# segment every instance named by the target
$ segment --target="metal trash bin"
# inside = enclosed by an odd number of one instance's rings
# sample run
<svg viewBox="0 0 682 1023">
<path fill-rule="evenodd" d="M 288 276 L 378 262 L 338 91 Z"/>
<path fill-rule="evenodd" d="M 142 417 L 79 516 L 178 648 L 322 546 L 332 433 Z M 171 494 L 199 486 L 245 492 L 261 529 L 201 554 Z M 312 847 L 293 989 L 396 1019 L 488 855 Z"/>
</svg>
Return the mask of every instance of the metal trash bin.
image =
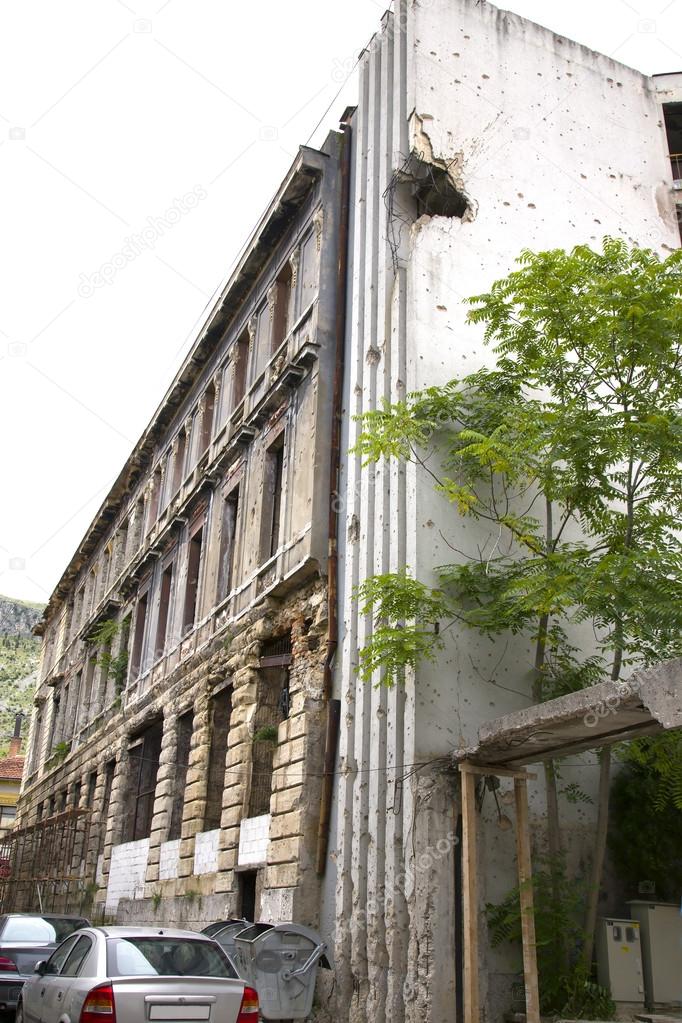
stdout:
<svg viewBox="0 0 682 1023">
<path fill-rule="evenodd" d="M 230 919 L 222 922 L 220 926 L 216 925 L 211 925 L 210 932 L 210 937 L 219 943 L 238 972 L 235 942 L 236 935 L 246 928 L 252 926 L 251 922 L 244 919 Z M 205 932 L 209 932 L 208 927 Z"/>
<path fill-rule="evenodd" d="M 293 923 L 277 924 L 257 923 L 238 933 L 235 938 L 236 957 L 239 974 L 258 991 L 261 1015 L 267 1020 L 282 1020 L 305 1019 L 311 1012 L 318 965 L 331 968 L 326 955 L 327 947 L 318 933 L 307 927 Z"/>
</svg>

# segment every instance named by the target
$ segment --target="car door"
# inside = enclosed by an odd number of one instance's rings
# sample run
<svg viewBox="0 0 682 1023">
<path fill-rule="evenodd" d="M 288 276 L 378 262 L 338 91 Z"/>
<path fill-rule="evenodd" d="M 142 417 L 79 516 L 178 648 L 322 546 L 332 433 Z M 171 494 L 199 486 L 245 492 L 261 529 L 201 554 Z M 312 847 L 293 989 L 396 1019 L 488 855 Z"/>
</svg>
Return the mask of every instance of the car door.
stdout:
<svg viewBox="0 0 682 1023">
<path fill-rule="evenodd" d="M 34 975 L 24 986 L 22 990 L 22 999 L 23 1011 L 26 1023 L 40 1023 L 44 1016 L 44 1010 L 45 998 L 49 996 L 51 982 L 59 980 L 58 974 L 77 941 L 77 935 L 69 937 L 58 946 L 46 962 L 43 975 Z"/>
<path fill-rule="evenodd" d="M 63 1014 L 68 1003 L 71 989 L 80 967 L 92 947 L 92 940 L 89 936 L 80 934 L 69 948 L 66 955 L 61 961 L 58 975 L 44 978 L 47 982 L 44 998 L 42 1002 L 41 1023 L 57 1023 Z"/>
</svg>

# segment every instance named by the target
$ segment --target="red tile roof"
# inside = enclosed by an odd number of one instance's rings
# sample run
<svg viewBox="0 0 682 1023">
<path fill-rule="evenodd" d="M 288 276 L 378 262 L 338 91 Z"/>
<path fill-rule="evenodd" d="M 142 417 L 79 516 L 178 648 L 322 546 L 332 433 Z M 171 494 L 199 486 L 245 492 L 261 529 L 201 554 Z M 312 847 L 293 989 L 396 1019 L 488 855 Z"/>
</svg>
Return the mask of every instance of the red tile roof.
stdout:
<svg viewBox="0 0 682 1023">
<path fill-rule="evenodd" d="M 21 779 L 24 765 L 25 758 L 22 756 L 18 757 L 10 757 L 0 760 L 0 779 L 9 780 Z"/>
</svg>

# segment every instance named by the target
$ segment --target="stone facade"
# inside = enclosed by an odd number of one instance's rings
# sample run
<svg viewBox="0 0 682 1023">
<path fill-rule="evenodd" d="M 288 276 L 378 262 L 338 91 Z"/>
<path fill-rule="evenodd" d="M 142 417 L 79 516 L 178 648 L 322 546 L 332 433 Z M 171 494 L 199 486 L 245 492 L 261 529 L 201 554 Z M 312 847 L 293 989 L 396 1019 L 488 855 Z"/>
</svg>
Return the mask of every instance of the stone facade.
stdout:
<svg viewBox="0 0 682 1023">
<path fill-rule="evenodd" d="M 195 924 L 244 913 L 317 923 L 319 884 L 315 863 L 325 725 L 325 666 L 328 656 L 327 571 L 339 231 L 338 181 L 343 137 L 333 133 L 320 152 L 303 148 L 204 325 L 149 427 L 136 447 L 49 602 L 41 627 L 45 639 L 18 826 L 50 822 L 64 810 L 80 809 L 68 884 L 42 883 L 44 908 L 77 910 L 128 921 L 181 920 Z M 50 878 L 50 864 L 40 862 L 34 872 Z"/>
</svg>

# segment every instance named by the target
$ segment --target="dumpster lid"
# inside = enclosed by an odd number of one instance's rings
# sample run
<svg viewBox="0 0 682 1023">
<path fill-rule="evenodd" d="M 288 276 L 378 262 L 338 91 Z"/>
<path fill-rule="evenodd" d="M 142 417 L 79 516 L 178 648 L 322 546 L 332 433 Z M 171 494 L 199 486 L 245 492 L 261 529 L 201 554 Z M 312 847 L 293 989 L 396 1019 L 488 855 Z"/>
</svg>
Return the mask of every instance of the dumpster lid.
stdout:
<svg viewBox="0 0 682 1023">
<path fill-rule="evenodd" d="M 269 931 L 273 930 L 273 925 L 268 923 L 261 922 L 248 925 L 236 935 L 236 939 L 240 942 L 255 942 L 263 934 Z"/>
</svg>

